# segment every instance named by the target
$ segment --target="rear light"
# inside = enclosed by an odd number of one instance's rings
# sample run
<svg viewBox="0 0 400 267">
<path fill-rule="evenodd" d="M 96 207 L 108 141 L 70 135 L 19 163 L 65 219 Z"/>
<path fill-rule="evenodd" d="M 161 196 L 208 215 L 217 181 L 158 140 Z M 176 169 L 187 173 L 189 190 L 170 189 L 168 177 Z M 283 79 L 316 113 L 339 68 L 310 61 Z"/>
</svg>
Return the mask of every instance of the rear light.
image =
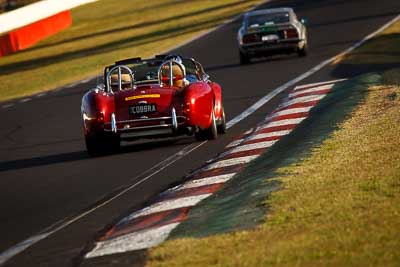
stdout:
<svg viewBox="0 0 400 267">
<path fill-rule="evenodd" d="M 182 109 L 183 113 L 183 114 L 187 115 L 191 110 L 194 110 L 195 102 L 196 104 L 196 99 L 193 97 L 191 97 L 183 106 L 182 104 L 183 110 Z"/>
<path fill-rule="evenodd" d="M 298 33 L 296 29 L 289 29 L 284 31 L 285 37 L 286 39 L 297 38 L 298 38 Z"/>
<path fill-rule="evenodd" d="M 243 36 L 242 42 L 245 43 L 250 43 L 259 41 L 258 35 L 256 34 L 247 34 Z"/>
<path fill-rule="evenodd" d="M 216 114 L 220 114 L 221 110 L 221 105 L 220 101 L 217 101 L 215 104 L 215 112 Z"/>
<path fill-rule="evenodd" d="M 104 115 L 101 111 L 97 116 L 97 122 L 99 123 L 103 123 L 104 121 Z"/>
</svg>

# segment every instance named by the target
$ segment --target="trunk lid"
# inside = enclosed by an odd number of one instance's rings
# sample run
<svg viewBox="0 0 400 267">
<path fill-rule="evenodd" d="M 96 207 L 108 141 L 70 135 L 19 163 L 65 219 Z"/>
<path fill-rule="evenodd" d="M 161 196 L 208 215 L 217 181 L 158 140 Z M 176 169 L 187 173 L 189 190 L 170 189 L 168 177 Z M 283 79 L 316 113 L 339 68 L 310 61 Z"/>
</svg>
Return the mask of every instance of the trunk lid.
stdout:
<svg viewBox="0 0 400 267">
<path fill-rule="evenodd" d="M 177 108 L 176 103 L 177 94 L 179 94 L 175 89 L 166 87 L 161 87 L 158 85 L 148 85 L 144 86 L 139 86 L 134 90 L 125 90 L 115 93 L 116 121 L 125 121 L 151 118 L 166 117 L 170 117 L 172 108 L 173 107 Z"/>
</svg>

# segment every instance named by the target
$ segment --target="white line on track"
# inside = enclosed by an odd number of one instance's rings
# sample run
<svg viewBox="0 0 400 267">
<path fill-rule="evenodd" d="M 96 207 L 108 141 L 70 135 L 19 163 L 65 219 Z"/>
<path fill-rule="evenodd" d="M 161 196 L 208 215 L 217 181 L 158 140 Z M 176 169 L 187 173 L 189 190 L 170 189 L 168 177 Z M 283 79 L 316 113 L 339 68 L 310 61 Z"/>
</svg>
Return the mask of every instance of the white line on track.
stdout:
<svg viewBox="0 0 400 267">
<path fill-rule="evenodd" d="M 35 96 L 39 98 L 44 96 L 48 94 L 46 93 L 41 93 L 39 94 L 38 94 Z"/>
<path fill-rule="evenodd" d="M 116 199 L 120 197 L 149 179 L 169 166 L 206 143 L 206 141 L 203 142 L 189 145 L 185 147 L 181 150 L 137 176 L 130 180 L 133 181 L 138 180 L 138 181 L 128 186 L 122 186 L 120 192 L 94 207 L 76 216 L 71 219 L 65 219 L 59 222 L 54 224 L 35 235 L 27 239 L 22 241 L 16 245 L 8 249 L 0 254 L 0 265 L 4 264 L 8 260 L 21 252 L 31 246 L 53 234 L 67 227 L 73 223 L 87 216 L 97 210 L 105 206 Z M 138 179 L 143 176 L 144 178 Z"/>
<path fill-rule="evenodd" d="M 93 79 L 95 78 L 92 77 L 90 78 L 88 78 L 80 81 L 79 83 L 81 84 L 86 83 L 92 80 Z"/>
<path fill-rule="evenodd" d="M 277 88 L 259 100 L 232 120 L 227 123 L 227 128 L 230 128 L 253 113 L 276 96 L 290 87 L 310 76 L 329 64 L 333 63 L 336 60 L 351 52 L 381 32 L 400 19 L 400 14 L 393 19 L 352 46 L 335 56 L 323 61 L 308 71 Z M 52 234 L 61 230 L 80 219 L 88 215 L 119 197 L 150 178 L 175 162 L 185 155 L 179 157 L 163 166 L 159 169 L 144 178 L 124 189 L 118 194 L 114 196 L 95 207 L 77 216 L 70 220 L 64 222 L 60 225 L 56 224 L 58 226 L 51 226 L 40 234 L 33 236 L 39 238 L 32 240 L 33 237 L 29 238 L 10 248 L 0 254 L 0 266 L 14 256 L 36 243 Z M 186 155 L 207 142 L 203 142 L 185 154 Z M 21 251 L 19 246 L 28 241 L 30 241 Z M 175 153 L 172 157 L 177 155 Z M 47 230 L 52 229 L 54 230 Z"/>
<path fill-rule="evenodd" d="M 329 84 L 327 85 L 323 85 L 315 87 L 309 88 L 311 89 L 298 90 L 293 93 L 289 94 L 289 97 L 292 98 L 297 96 L 300 95 L 308 93 L 316 93 L 320 91 L 324 91 L 327 90 L 332 89 L 335 84 Z"/>
<path fill-rule="evenodd" d="M 79 84 L 81 82 L 77 82 L 70 84 L 60 88 L 60 89 L 67 88 L 71 88 Z"/>
<path fill-rule="evenodd" d="M 35 235 L 21 242 L 9 249 L 5 251 L 0 254 L 0 265 L 4 264 L 7 260 L 20 253 L 32 245 L 47 237 L 53 233 L 55 233 L 53 231 L 36 235 Z"/>
<path fill-rule="evenodd" d="M 5 109 L 15 106 L 14 105 L 14 104 L 6 104 L 1 107 Z"/>
<path fill-rule="evenodd" d="M 173 223 L 159 227 L 136 232 L 125 235 L 109 240 L 97 242 L 95 247 L 92 251 L 85 255 L 85 258 L 90 258 L 118 253 L 122 253 L 128 251 L 143 249 L 155 246 L 159 244 L 165 240 L 169 235 L 169 233 L 180 223 Z"/>
<path fill-rule="evenodd" d="M 23 103 L 27 102 L 31 100 L 31 98 L 25 98 L 20 100 L 19 99 L 19 103 Z"/>
</svg>

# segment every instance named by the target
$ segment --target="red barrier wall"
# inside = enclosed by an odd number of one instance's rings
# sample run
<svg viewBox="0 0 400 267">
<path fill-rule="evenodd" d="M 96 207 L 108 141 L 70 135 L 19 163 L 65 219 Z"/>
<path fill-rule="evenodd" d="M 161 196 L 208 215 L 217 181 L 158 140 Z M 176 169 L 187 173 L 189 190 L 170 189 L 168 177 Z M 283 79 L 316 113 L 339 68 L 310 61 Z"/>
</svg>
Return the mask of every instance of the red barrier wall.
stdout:
<svg viewBox="0 0 400 267">
<path fill-rule="evenodd" d="M 34 45 L 39 41 L 60 31 L 68 27 L 72 24 L 72 18 L 69 10 L 67 10 L 47 18 L 41 20 L 8 33 L 0 37 L 0 57 L 21 50 L 25 49 Z"/>
</svg>

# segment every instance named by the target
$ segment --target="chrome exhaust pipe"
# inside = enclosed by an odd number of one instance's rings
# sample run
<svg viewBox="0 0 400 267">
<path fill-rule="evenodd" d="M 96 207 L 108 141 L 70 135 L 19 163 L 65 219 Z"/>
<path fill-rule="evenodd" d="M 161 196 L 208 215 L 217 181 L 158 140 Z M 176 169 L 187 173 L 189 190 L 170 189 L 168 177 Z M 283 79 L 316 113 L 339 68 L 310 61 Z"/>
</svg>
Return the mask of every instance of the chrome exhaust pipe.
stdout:
<svg viewBox="0 0 400 267">
<path fill-rule="evenodd" d="M 116 118 L 114 113 L 112 113 L 111 116 L 111 130 L 113 133 L 117 133 L 117 127 Z"/>
<path fill-rule="evenodd" d="M 175 108 L 172 108 L 172 112 L 171 116 L 172 120 L 172 128 L 175 133 L 178 129 L 178 125 L 176 113 Z"/>
</svg>

